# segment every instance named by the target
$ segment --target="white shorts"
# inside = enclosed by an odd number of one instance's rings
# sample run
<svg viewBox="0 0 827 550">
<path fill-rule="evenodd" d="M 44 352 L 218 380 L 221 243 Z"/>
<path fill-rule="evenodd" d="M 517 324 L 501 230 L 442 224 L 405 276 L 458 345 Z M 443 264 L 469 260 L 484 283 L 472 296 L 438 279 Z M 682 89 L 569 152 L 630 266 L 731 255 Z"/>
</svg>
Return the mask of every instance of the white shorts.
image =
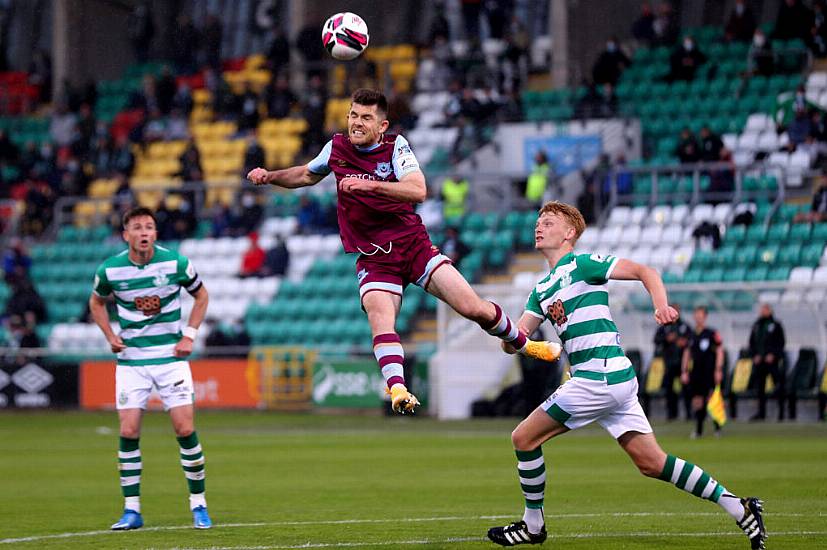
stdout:
<svg viewBox="0 0 827 550">
<path fill-rule="evenodd" d="M 188 361 L 179 361 L 167 364 L 144 366 L 132 366 L 116 365 L 116 408 L 120 410 L 134 408 L 146 409 L 147 402 L 154 386 L 157 390 L 165 410 L 184 405 L 192 405 L 194 401 L 194 386 Z"/>
<path fill-rule="evenodd" d="M 596 421 L 616 439 L 630 431 L 645 433 L 651 433 L 652 429 L 637 399 L 638 385 L 636 378 L 622 383 L 609 385 L 604 381 L 575 377 L 565 382 L 540 406 L 552 418 L 573 430 L 587 425 Z"/>
</svg>

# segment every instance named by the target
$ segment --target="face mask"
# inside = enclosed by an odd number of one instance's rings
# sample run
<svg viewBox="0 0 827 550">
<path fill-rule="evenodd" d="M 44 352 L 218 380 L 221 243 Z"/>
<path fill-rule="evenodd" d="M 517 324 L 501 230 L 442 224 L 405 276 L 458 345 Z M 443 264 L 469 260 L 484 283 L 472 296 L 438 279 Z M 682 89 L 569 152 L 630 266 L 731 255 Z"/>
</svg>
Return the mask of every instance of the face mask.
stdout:
<svg viewBox="0 0 827 550">
<path fill-rule="evenodd" d="M 754 37 L 754 41 L 755 46 L 760 47 L 762 47 L 765 43 L 765 37 L 762 35 L 758 35 Z"/>
<path fill-rule="evenodd" d="M 248 195 L 249 196 L 244 196 L 242 200 L 242 205 L 246 208 L 252 207 L 253 206 L 255 201 L 253 197 Z"/>
<path fill-rule="evenodd" d="M 607 44 L 606 49 L 609 52 L 615 52 L 617 48 L 615 43 L 611 42 Z"/>
<path fill-rule="evenodd" d="M 684 49 L 688 50 L 686 51 L 690 51 L 692 50 L 694 45 L 692 41 L 687 40 L 683 42 Z"/>
<path fill-rule="evenodd" d="M 744 5 L 740 4 L 736 4 L 735 9 L 736 12 L 739 16 L 743 14 L 745 10 L 745 9 Z"/>
</svg>

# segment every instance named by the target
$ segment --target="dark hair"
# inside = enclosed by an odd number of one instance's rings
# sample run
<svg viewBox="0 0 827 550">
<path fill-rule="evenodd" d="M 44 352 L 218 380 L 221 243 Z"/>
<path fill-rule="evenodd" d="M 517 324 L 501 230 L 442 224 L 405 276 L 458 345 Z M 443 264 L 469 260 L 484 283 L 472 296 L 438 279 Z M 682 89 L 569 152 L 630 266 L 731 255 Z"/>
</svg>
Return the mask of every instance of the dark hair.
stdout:
<svg viewBox="0 0 827 550">
<path fill-rule="evenodd" d="M 139 206 L 133 208 L 129 210 L 123 215 L 122 222 L 124 228 L 126 228 L 128 224 L 132 219 L 137 217 L 146 216 L 150 217 L 157 226 L 157 221 L 153 211 L 147 207 Z"/>
<path fill-rule="evenodd" d="M 703 305 L 698 305 L 694 307 L 695 311 L 704 311 L 702 312 L 706 315 L 708 315 L 708 310 L 707 306 Z"/>
<path fill-rule="evenodd" d="M 352 102 L 360 105 L 369 106 L 376 105 L 378 111 L 382 113 L 383 116 L 386 116 L 388 112 L 388 102 L 386 97 L 378 90 L 366 88 L 360 88 L 353 93 L 351 98 Z"/>
</svg>

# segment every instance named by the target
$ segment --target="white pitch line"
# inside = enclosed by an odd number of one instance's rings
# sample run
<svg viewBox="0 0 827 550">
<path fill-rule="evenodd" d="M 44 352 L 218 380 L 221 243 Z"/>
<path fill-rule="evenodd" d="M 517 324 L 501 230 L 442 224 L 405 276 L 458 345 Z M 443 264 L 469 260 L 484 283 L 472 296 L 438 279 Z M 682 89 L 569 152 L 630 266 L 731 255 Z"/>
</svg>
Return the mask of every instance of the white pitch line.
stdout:
<svg viewBox="0 0 827 550">
<path fill-rule="evenodd" d="M 348 519 L 338 520 L 259 522 L 237 523 L 219 523 L 214 526 L 219 529 L 232 528 L 337 525 L 362 524 L 409 523 L 452 521 L 467 521 L 509 519 L 515 517 L 514 513 L 505 515 L 453 516 L 446 516 L 423 518 Z M 588 513 L 546 514 L 547 519 L 561 519 L 620 517 L 703 517 L 720 516 L 722 513 L 710 512 L 612 512 L 608 513 Z M 94 530 L 82 532 L 73 532 L 0 539 L 0 544 L 12 544 L 54 539 L 63 539 L 101 535 L 117 535 L 120 531 L 104 530 Z M 138 531 L 145 532 L 187 530 L 192 529 L 192 525 L 144 527 Z M 827 513 L 774 513 L 771 517 L 826 517 Z"/>
<path fill-rule="evenodd" d="M 170 547 L 163 550 L 293 550 L 323 548 L 340 548 L 363 547 L 394 545 L 422 545 L 444 543 L 481 542 L 488 540 L 483 537 L 465 537 L 461 538 L 432 539 L 393 540 L 374 542 L 304 543 L 293 545 L 224 546 L 194 547 Z M 690 533 L 686 532 L 671 533 L 667 532 L 646 532 L 590 533 L 550 534 L 548 539 L 579 539 L 633 537 L 649 538 L 672 537 L 703 538 L 725 536 L 744 537 L 743 533 L 735 531 Z M 785 531 L 769 533 L 773 537 L 827 535 L 827 531 Z M 144 550 L 161 550 L 155 547 L 151 547 Z"/>
</svg>

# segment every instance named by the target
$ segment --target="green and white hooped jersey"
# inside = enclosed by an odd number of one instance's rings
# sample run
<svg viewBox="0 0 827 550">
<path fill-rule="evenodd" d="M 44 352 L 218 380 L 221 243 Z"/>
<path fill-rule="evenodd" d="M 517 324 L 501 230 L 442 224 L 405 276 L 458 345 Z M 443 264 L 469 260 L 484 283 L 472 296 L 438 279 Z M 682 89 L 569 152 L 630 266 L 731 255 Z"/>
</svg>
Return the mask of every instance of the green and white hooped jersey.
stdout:
<svg viewBox="0 0 827 550">
<path fill-rule="evenodd" d="M 620 336 L 609 309 L 607 282 L 619 259 L 613 256 L 604 257 L 597 254 L 579 254 L 569 253 L 560 259 L 550 273 L 537 284 L 529 296 L 525 312 L 542 320 L 548 319 L 556 330 L 570 361 L 572 376 L 578 370 L 589 371 L 605 375 L 617 371 L 625 371 L 632 365 L 620 345 Z"/>
<path fill-rule="evenodd" d="M 147 265 L 136 265 L 128 258 L 128 249 L 105 260 L 96 271 L 93 290 L 96 295 L 104 297 L 114 293 L 121 333 L 126 349 L 118 354 L 117 364 L 131 366 L 156 365 L 181 361 L 174 354 L 174 347 L 182 337 L 181 328 L 181 307 L 180 290 L 182 286 L 192 294 L 203 285 L 194 268 L 188 258 L 155 244 L 153 259 Z"/>
</svg>

